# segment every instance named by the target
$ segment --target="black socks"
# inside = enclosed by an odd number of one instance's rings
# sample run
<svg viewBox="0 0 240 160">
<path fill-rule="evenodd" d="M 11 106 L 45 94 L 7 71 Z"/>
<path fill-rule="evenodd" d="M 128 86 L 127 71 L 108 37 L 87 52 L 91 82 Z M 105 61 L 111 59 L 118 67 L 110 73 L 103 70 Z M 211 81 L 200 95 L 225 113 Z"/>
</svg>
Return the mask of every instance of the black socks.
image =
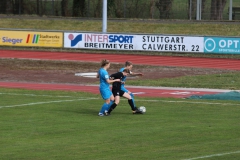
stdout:
<svg viewBox="0 0 240 160">
<path fill-rule="evenodd" d="M 135 107 L 132 99 L 128 100 L 128 102 L 131 107 L 132 111 L 135 111 Z"/>
<path fill-rule="evenodd" d="M 112 111 L 113 110 L 116 108 L 117 104 L 115 103 L 113 103 L 109 109 L 108 111 L 109 115 Z"/>
</svg>

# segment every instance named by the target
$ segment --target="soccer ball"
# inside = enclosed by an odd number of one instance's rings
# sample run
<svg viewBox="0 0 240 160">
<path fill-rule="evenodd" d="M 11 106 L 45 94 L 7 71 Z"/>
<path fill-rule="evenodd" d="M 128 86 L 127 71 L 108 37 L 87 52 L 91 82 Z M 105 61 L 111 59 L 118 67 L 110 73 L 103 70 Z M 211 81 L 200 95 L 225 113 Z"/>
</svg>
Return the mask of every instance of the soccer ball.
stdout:
<svg viewBox="0 0 240 160">
<path fill-rule="evenodd" d="M 144 113 L 146 112 L 146 108 L 144 106 L 140 106 L 139 109 L 141 111 Z"/>
</svg>

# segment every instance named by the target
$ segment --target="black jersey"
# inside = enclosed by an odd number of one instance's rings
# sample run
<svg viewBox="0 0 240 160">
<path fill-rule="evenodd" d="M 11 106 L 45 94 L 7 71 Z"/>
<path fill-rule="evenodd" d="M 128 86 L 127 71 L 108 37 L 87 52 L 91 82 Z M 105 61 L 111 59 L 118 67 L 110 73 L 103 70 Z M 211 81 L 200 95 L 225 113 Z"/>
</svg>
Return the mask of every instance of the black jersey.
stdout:
<svg viewBox="0 0 240 160">
<path fill-rule="evenodd" d="M 122 72 L 117 72 L 117 73 L 110 75 L 110 78 L 114 79 L 118 79 L 122 80 L 122 79 L 124 76 Z M 121 82 L 113 82 L 112 86 L 112 90 L 120 90 L 121 88 Z"/>
</svg>

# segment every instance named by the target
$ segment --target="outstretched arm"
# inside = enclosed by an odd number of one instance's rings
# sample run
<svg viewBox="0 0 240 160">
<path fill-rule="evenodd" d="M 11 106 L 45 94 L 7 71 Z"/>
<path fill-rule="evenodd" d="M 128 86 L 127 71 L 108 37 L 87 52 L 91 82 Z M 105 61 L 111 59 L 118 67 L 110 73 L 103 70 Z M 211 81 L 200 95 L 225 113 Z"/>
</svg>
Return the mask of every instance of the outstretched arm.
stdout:
<svg viewBox="0 0 240 160">
<path fill-rule="evenodd" d="M 108 79 L 106 80 L 109 84 L 115 82 L 120 82 L 121 80 L 120 79 L 116 79 L 112 80 L 113 79 Z"/>
<path fill-rule="evenodd" d="M 135 76 L 143 76 L 143 74 L 141 73 L 131 72 L 130 75 Z"/>
</svg>

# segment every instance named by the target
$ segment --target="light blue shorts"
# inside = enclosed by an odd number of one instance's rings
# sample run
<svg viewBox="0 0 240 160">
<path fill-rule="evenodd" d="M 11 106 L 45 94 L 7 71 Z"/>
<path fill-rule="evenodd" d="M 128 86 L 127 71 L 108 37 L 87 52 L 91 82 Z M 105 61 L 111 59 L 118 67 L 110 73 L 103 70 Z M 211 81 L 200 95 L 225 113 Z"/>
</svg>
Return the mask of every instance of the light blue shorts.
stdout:
<svg viewBox="0 0 240 160">
<path fill-rule="evenodd" d="M 121 90 L 127 93 L 128 93 L 128 90 L 123 86 L 121 86 Z"/>
<path fill-rule="evenodd" d="M 111 90 L 110 89 L 110 88 L 101 89 L 100 87 L 99 91 L 100 90 L 101 95 L 104 100 L 110 99 L 110 98 L 112 94 Z"/>
</svg>

